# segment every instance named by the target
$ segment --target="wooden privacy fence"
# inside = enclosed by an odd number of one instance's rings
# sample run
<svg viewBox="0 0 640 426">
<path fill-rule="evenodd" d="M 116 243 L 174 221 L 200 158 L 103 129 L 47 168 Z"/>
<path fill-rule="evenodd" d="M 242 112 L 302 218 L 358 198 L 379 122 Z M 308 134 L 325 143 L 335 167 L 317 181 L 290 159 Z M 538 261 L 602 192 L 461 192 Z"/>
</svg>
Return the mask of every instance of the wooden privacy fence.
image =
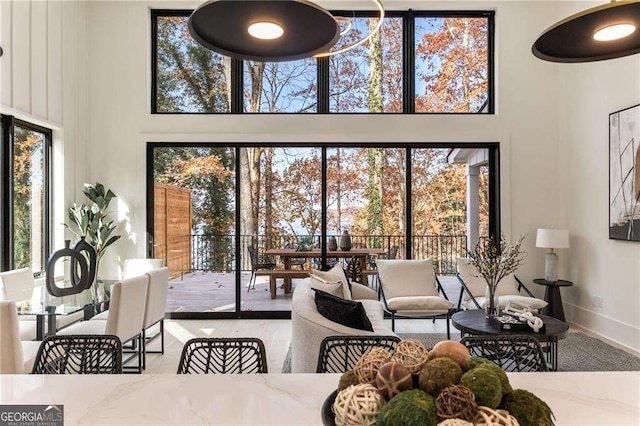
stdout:
<svg viewBox="0 0 640 426">
<path fill-rule="evenodd" d="M 191 213 L 191 190 L 166 184 L 154 183 L 154 243 L 153 250 L 154 258 L 162 258 L 169 269 L 170 276 L 174 277 L 191 271 L 191 228 L 192 224 Z"/>
</svg>

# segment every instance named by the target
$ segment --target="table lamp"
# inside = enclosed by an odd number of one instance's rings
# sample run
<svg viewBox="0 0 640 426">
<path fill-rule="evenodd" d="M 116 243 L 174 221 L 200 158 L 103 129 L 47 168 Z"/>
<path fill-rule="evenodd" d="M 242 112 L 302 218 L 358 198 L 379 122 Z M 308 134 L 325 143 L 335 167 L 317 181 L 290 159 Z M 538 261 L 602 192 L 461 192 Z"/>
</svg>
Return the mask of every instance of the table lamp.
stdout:
<svg viewBox="0 0 640 426">
<path fill-rule="evenodd" d="M 564 229 L 537 229 L 536 247 L 543 248 L 547 248 L 552 249 L 546 254 L 545 261 L 545 280 L 551 282 L 556 282 L 558 278 L 558 255 L 552 250 L 560 248 L 569 248 L 569 237 L 568 230 Z"/>
</svg>

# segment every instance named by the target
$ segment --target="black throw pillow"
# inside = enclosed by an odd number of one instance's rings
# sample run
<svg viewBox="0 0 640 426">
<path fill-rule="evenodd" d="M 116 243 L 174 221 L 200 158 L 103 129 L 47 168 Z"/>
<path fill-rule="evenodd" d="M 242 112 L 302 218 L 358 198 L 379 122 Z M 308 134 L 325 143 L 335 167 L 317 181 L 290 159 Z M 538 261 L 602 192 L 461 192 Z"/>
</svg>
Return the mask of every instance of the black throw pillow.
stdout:
<svg viewBox="0 0 640 426">
<path fill-rule="evenodd" d="M 343 299 L 323 291 L 314 288 L 315 294 L 315 301 L 318 312 L 326 318 L 334 322 L 353 328 L 369 331 L 373 331 L 372 325 L 366 314 L 364 307 L 361 302 Z"/>
</svg>

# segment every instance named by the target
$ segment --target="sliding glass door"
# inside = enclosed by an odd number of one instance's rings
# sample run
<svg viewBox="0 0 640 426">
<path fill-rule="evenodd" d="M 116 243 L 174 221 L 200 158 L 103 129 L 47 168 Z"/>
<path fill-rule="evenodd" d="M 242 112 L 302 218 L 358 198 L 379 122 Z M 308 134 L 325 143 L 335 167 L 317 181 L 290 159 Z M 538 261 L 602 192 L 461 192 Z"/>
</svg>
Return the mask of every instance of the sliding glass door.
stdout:
<svg viewBox="0 0 640 426">
<path fill-rule="evenodd" d="M 150 256 L 165 259 L 172 276 L 168 298 L 168 312 L 175 317 L 289 317 L 294 286 L 313 269 L 326 269 L 339 263 L 354 274 L 352 279 L 373 287 L 377 259 L 433 259 L 437 274 L 455 274 L 455 257 L 465 255 L 467 249 L 498 230 L 497 144 L 420 145 L 416 144 L 316 144 L 312 145 L 226 144 L 201 144 L 197 145 L 150 143 L 148 147 L 149 175 L 149 214 Z M 350 235 L 352 250 L 348 252 L 337 249 L 345 232 Z"/>
</svg>

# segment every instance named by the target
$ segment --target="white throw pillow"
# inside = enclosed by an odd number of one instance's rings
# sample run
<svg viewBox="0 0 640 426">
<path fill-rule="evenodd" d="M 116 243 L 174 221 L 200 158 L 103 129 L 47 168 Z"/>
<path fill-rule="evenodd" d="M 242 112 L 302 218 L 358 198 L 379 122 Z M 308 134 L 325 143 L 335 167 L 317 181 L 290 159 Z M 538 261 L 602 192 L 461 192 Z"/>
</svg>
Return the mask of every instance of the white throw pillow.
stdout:
<svg viewBox="0 0 640 426">
<path fill-rule="evenodd" d="M 376 263 L 379 276 L 386 299 L 408 296 L 438 296 L 435 274 L 431 257 L 424 260 L 377 260 Z"/>
<path fill-rule="evenodd" d="M 341 281 L 328 281 L 318 276 L 312 274 L 310 277 L 310 287 L 316 289 L 324 291 L 340 298 L 344 298 L 343 285 Z"/>
<path fill-rule="evenodd" d="M 453 303 L 443 298 L 435 296 L 412 296 L 410 297 L 396 297 L 387 301 L 388 307 L 393 310 L 400 311 L 412 311 L 435 312 L 441 312 L 446 313 L 446 311 L 453 307 Z"/>
<path fill-rule="evenodd" d="M 326 282 L 340 282 L 342 285 L 342 297 L 347 300 L 352 300 L 351 292 L 349 287 L 349 283 L 342 267 L 339 263 L 327 271 L 311 270 L 310 273 L 312 277 L 315 276 Z"/>
</svg>

